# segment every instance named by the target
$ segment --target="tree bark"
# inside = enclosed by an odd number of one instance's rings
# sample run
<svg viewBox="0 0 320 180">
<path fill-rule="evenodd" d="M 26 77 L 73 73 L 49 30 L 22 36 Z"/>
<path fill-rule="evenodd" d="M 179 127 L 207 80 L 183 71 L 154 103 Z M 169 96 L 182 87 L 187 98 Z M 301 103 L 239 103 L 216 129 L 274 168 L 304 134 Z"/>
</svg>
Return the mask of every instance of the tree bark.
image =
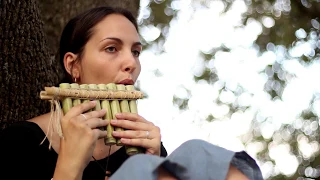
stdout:
<svg viewBox="0 0 320 180">
<path fill-rule="evenodd" d="M 0 92 L 0 130 L 17 121 L 23 121 L 47 112 L 49 111 L 49 103 L 40 99 L 39 96 L 40 91 L 46 86 L 55 86 L 62 78 L 62 70 L 60 66 L 53 56 L 56 52 L 58 48 L 60 34 L 65 23 L 73 16 L 82 11 L 98 6 L 112 4 L 112 6 L 118 6 L 126 8 L 132 11 L 135 16 L 138 16 L 139 4 L 140 0 L 125 0 L 121 1 L 117 0 L 111 0 L 107 1 L 99 0 L 94 0 L 90 1 L 84 0 L 63 0 L 59 1 L 53 0 L 40 1 L 34 0 L 0 0 L 0 83 L 1 87 Z"/>
<path fill-rule="evenodd" d="M 45 41 L 43 30 L 43 25 L 39 16 L 39 12 L 36 0 L 29 0 L 23 1 L 17 0 L 5 1 L 1 0 L 0 4 L 0 65 L 1 69 L 0 74 L 0 82 L 1 86 L 0 93 L 0 110 L 1 114 L 0 125 L 0 129 L 1 129 L 14 122 L 28 119 L 48 111 L 48 102 L 41 101 L 39 98 L 39 93 L 44 86 L 52 85 L 58 82 L 58 78 L 57 73 L 52 65 L 54 60 L 49 56 Z"/>
</svg>

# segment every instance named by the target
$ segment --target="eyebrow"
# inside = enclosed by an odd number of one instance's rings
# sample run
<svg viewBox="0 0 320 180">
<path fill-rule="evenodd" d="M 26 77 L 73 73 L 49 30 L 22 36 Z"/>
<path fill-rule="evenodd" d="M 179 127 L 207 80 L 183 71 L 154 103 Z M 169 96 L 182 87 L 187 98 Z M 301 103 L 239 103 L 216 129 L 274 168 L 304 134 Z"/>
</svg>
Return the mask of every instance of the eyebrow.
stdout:
<svg viewBox="0 0 320 180">
<path fill-rule="evenodd" d="M 103 39 L 99 42 L 101 42 L 108 39 L 111 40 L 117 41 L 118 43 L 123 44 L 123 41 L 121 39 L 113 37 L 108 37 Z M 142 46 L 141 42 L 135 42 L 133 43 L 134 47 L 135 45 L 139 45 Z"/>
</svg>

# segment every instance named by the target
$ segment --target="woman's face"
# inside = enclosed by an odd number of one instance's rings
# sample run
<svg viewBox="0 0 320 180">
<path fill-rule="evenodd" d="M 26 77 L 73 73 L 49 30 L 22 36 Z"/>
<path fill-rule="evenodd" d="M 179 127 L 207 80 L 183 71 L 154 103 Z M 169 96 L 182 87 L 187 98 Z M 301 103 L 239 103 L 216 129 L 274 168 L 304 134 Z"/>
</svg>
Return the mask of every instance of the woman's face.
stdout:
<svg viewBox="0 0 320 180">
<path fill-rule="evenodd" d="M 79 71 L 78 83 L 85 84 L 105 84 L 109 83 L 126 84 L 133 84 L 137 79 L 141 70 L 141 66 L 139 61 L 139 57 L 142 47 L 136 28 L 126 17 L 116 14 L 111 14 L 106 17 L 93 28 L 93 33 L 84 48 L 82 59 L 73 66 Z"/>
</svg>

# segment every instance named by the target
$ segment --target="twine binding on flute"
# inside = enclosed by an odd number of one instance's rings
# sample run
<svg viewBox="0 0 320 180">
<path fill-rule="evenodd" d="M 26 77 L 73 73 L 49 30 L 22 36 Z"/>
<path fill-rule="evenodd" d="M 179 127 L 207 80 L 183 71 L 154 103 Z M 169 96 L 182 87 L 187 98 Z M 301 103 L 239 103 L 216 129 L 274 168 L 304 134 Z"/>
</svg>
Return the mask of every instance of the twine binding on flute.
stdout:
<svg viewBox="0 0 320 180">
<path fill-rule="evenodd" d="M 60 102 L 58 98 L 60 93 L 60 89 L 56 89 L 56 93 L 55 93 L 50 101 L 50 116 L 49 123 L 46 134 L 41 144 L 45 141 L 45 139 L 49 137 L 49 149 L 51 149 L 52 145 L 52 141 L 53 133 L 56 131 L 60 138 L 63 138 L 63 135 L 61 127 L 61 123 L 62 113 L 61 106 Z"/>
</svg>

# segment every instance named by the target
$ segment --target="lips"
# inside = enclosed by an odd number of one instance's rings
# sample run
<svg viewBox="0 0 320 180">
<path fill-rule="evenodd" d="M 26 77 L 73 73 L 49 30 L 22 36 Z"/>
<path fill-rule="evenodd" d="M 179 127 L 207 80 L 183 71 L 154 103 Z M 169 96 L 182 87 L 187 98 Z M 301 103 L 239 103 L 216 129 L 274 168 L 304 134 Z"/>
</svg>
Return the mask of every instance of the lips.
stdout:
<svg viewBox="0 0 320 180">
<path fill-rule="evenodd" d="M 123 80 L 117 84 L 129 85 L 133 85 L 134 83 L 135 82 L 131 79 L 127 79 Z"/>
</svg>

